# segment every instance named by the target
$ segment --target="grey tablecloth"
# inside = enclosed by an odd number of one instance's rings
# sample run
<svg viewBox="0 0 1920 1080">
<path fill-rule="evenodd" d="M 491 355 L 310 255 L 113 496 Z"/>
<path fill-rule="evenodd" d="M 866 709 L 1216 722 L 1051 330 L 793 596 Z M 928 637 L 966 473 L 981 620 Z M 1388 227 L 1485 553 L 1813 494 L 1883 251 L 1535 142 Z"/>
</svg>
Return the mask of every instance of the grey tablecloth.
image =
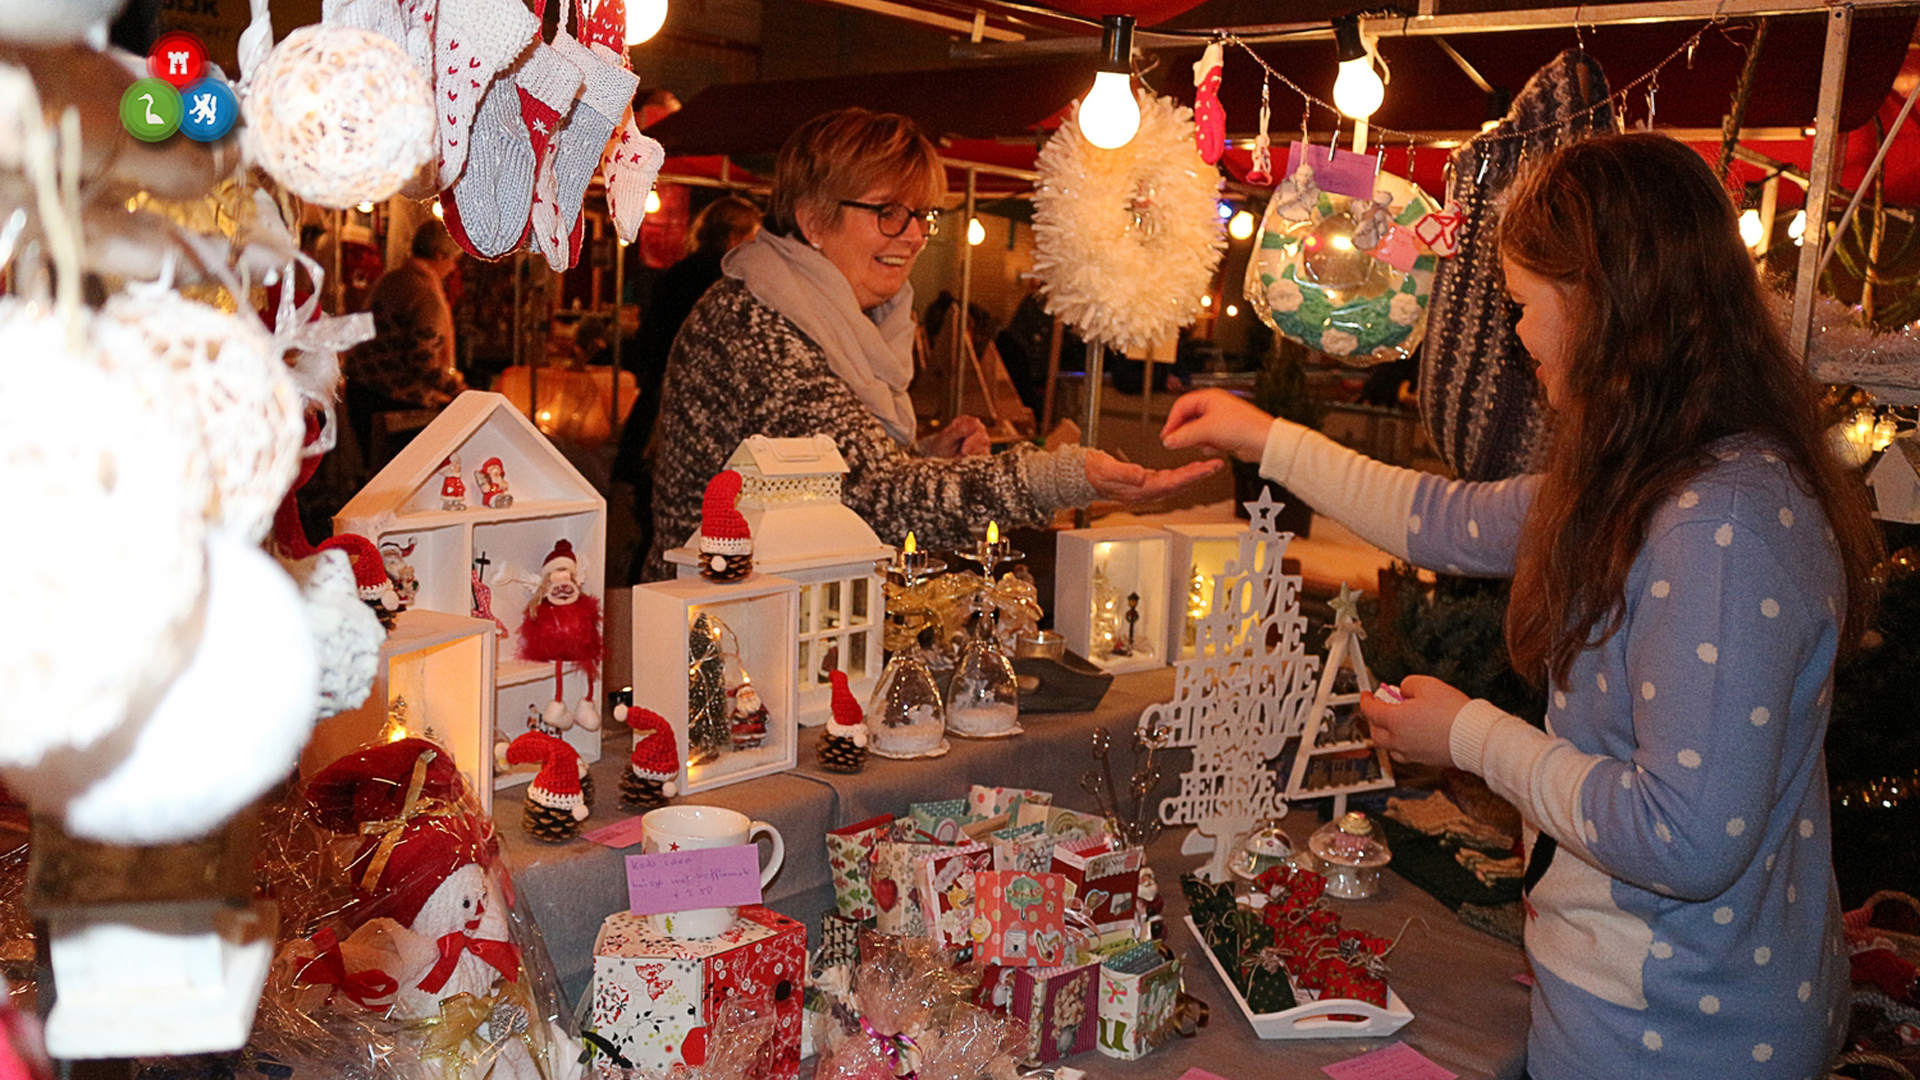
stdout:
<svg viewBox="0 0 1920 1080">
<path fill-rule="evenodd" d="M 1149 847 L 1149 859 L 1168 898 L 1169 940 L 1186 961 L 1189 989 L 1212 1005 L 1212 1023 L 1195 1039 L 1179 1040 L 1138 1062 L 1122 1062 L 1091 1052 L 1070 1062 L 1095 1077 L 1172 1078 L 1194 1065 L 1232 1080 L 1274 1077 L 1323 1078 L 1320 1067 L 1400 1039 L 1468 1080 L 1511 1080 L 1523 1070 L 1528 991 L 1513 978 L 1525 968 L 1521 951 L 1460 923 L 1442 905 L 1392 875 L 1380 900 L 1338 903 L 1343 918 L 1353 925 L 1401 941 L 1390 957 L 1392 985 L 1415 1017 L 1390 1039 L 1258 1040 L 1179 919 L 1185 913 L 1177 878 L 1204 858 L 1179 854 L 1183 830 L 1171 830 Z M 725 806 L 777 826 L 787 843 L 786 865 L 765 891 L 767 905 L 816 929 L 819 915 L 834 904 L 822 833 L 882 813 L 902 813 L 909 802 L 964 796 L 973 782 L 1054 791 L 1060 804 L 1091 810 L 1095 805 L 1079 781 L 1094 764 L 1089 751 L 1092 730 L 1104 726 L 1112 737 L 1113 774 L 1124 789 L 1132 766 L 1132 726 L 1145 706 L 1172 697 L 1173 672 L 1165 669 L 1118 677 L 1094 713 L 1022 717 L 1026 735 L 1002 740 L 951 739 L 952 752 L 938 759 L 901 762 L 870 757 L 864 772 L 851 776 L 824 773 L 813 764 L 818 728 L 800 733 L 800 765 L 791 772 L 703 793 L 684 801 Z M 593 938 L 604 917 L 626 906 L 623 853 L 581 840 L 553 847 L 528 839 L 519 826 L 516 789 L 502 792 L 495 806 L 518 886 L 542 930 L 569 999 L 578 1001 L 591 979 Z M 589 830 L 618 820 L 618 776 L 628 754 L 627 741 L 614 734 L 594 770 L 599 799 Z M 1185 751 L 1166 757 L 1165 780 L 1154 798 L 1174 793 Z M 1299 808 L 1284 822 L 1299 841 L 1318 823 L 1308 808 Z"/>
</svg>

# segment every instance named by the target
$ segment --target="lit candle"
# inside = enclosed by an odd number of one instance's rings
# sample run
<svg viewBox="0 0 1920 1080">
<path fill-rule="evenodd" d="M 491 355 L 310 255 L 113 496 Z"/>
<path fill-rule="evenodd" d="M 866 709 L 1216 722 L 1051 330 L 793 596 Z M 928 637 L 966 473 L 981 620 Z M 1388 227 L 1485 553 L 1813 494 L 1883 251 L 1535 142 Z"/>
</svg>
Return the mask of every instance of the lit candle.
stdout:
<svg viewBox="0 0 1920 1080">
<path fill-rule="evenodd" d="M 917 545 L 914 533 L 910 531 L 907 535 L 903 550 L 903 554 L 912 555 L 917 553 Z"/>
<path fill-rule="evenodd" d="M 990 521 L 986 534 L 986 542 L 989 544 L 994 544 L 999 542 L 999 535 L 996 522 Z"/>
</svg>

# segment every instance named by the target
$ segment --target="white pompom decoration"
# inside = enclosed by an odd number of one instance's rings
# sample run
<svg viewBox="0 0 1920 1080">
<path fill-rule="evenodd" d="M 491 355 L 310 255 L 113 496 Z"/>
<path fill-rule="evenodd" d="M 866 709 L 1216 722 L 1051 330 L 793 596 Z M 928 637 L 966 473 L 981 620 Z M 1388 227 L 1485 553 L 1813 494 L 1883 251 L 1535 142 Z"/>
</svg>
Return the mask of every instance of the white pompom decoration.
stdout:
<svg viewBox="0 0 1920 1080">
<path fill-rule="evenodd" d="M 296 29 L 274 48 L 255 74 L 244 104 L 243 144 L 249 157 L 294 194 L 325 206 L 339 208 L 390 198 L 437 154 L 437 125 L 430 86 L 404 50 L 378 33 L 343 25 L 323 24 Z"/>
<path fill-rule="evenodd" d="M 0 666 L 0 767 L 25 795 L 20 770 L 39 768 L 56 751 L 85 751 L 145 714 L 183 667 L 192 650 L 205 587 L 205 508 L 212 499 L 212 483 L 194 430 L 144 385 L 111 374 L 93 346 L 71 347 L 67 322 L 38 304 L 0 299 L 0 352 L 13 362 L 0 364 L 0 398 L 13 406 L 0 431 L 0 467 L 13 520 L 0 534 L 0 605 L 10 627 Z M 72 766 L 64 754 L 50 766 L 57 772 Z"/>
<path fill-rule="evenodd" d="M 1191 110 L 1154 94 L 1137 92 L 1141 118 L 1138 134 L 1126 145 L 1112 150 L 1097 149 L 1080 134 L 1076 118 L 1065 122 L 1038 155 L 1039 181 L 1034 198 L 1035 270 L 1041 280 L 1048 313 L 1061 317 L 1087 340 L 1128 355 L 1172 338 L 1195 318 L 1227 243 L 1217 211 L 1220 173 L 1198 156 Z"/>
</svg>

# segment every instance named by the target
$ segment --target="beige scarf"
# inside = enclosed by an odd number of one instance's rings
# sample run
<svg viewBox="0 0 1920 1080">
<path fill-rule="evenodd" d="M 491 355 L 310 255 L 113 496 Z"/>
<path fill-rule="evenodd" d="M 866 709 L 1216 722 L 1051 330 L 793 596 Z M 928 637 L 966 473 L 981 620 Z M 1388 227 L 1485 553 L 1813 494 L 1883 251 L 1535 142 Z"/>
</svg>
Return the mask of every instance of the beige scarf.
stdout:
<svg viewBox="0 0 1920 1080">
<path fill-rule="evenodd" d="M 791 320 L 824 351 L 831 369 L 877 417 L 889 435 L 904 446 L 913 446 L 916 422 L 908 391 L 913 373 L 913 353 L 912 284 L 905 285 L 896 296 L 867 311 L 860 309 L 850 282 L 823 254 L 798 240 L 762 231 L 753 240 L 736 247 L 722 259 L 723 273 L 743 282 L 755 298 Z"/>
</svg>

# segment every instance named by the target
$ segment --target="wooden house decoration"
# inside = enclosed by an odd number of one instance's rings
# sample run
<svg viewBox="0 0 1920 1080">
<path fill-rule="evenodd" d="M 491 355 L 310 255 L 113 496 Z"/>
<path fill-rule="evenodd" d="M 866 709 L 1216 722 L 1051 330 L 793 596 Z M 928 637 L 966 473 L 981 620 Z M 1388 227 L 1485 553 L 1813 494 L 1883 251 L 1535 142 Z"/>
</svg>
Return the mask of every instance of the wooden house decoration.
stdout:
<svg viewBox="0 0 1920 1080">
<path fill-rule="evenodd" d="M 754 536 L 754 571 L 787 578 L 798 584 L 794 686 L 795 717 L 802 726 L 824 725 L 831 716 L 830 670 L 843 670 L 856 700 L 867 701 L 883 669 L 884 579 L 878 565 L 894 555 L 860 516 L 841 502 L 842 478 L 849 468 L 831 438 L 821 435 L 799 438 L 774 438 L 757 434 L 743 441 L 726 463 L 743 477 L 737 506 Z M 697 577 L 698 530 L 684 546 L 665 553 L 680 578 Z"/>
<path fill-rule="evenodd" d="M 1064 636 L 1066 648 L 1108 672 L 1119 673 L 1164 667 L 1170 625 L 1178 622 L 1176 604 L 1184 612 L 1186 588 L 1174 592 L 1168 579 L 1172 537 L 1164 530 L 1136 525 L 1064 531 L 1057 538 L 1054 607 L 1055 628 Z"/>
<path fill-rule="evenodd" d="M 1197 623 L 1193 654 L 1172 664 L 1176 673 L 1173 700 L 1148 706 L 1138 723 L 1141 735 L 1157 747 L 1192 747 L 1192 767 L 1181 775 L 1179 793 L 1160 802 L 1159 819 L 1163 824 L 1194 826 L 1181 851 L 1187 854 L 1213 853 L 1200 874 L 1213 882 L 1227 879 L 1227 863 L 1244 837 L 1264 820 L 1284 816 L 1288 804 L 1279 778 L 1268 762 L 1279 757 L 1289 739 L 1296 736 L 1318 687 L 1321 658 L 1304 650 L 1306 622 L 1299 609 L 1300 577 L 1282 572 L 1282 555 L 1292 536 L 1277 527 L 1278 506 L 1264 488 L 1258 501 L 1248 504 L 1252 521 L 1239 540 L 1238 556 L 1213 577 L 1213 609 Z"/>
<path fill-rule="evenodd" d="M 1358 712 L 1361 696 L 1373 693 L 1376 685 L 1359 646 L 1364 634 L 1358 618 L 1358 595 L 1343 584 L 1340 595 L 1332 603 L 1336 621 L 1329 635 L 1327 655 L 1312 703 L 1306 711 L 1285 794 L 1289 800 L 1334 796 L 1334 820 L 1345 814 L 1348 794 L 1393 787 L 1395 780 L 1387 753 L 1373 742 Z M 1351 674 L 1353 689 L 1339 686 L 1342 671 Z"/>
<path fill-rule="evenodd" d="M 578 577 L 585 593 L 605 602 L 606 501 L 594 487 L 503 395 L 469 390 L 455 399 L 334 516 L 335 533 L 360 533 L 378 544 L 391 541 L 406 549 L 420 587 L 413 607 L 494 622 L 497 648 L 492 680 L 494 729 L 490 744 L 520 735 L 554 695 L 554 665 L 516 659 L 517 633 L 538 582 L 543 562 L 558 540 L 569 540 L 579 563 Z M 476 475 L 496 458 L 502 467 L 512 504 L 486 506 Z M 599 759 L 601 734 L 576 724 L 562 734 L 586 762 Z M 585 675 L 569 664 L 563 690 L 570 705 L 588 692 Z M 493 788 L 505 787 L 531 779 L 536 769 L 495 772 Z M 597 702 L 606 700 L 602 685 L 592 688 Z"/>
</svg>

